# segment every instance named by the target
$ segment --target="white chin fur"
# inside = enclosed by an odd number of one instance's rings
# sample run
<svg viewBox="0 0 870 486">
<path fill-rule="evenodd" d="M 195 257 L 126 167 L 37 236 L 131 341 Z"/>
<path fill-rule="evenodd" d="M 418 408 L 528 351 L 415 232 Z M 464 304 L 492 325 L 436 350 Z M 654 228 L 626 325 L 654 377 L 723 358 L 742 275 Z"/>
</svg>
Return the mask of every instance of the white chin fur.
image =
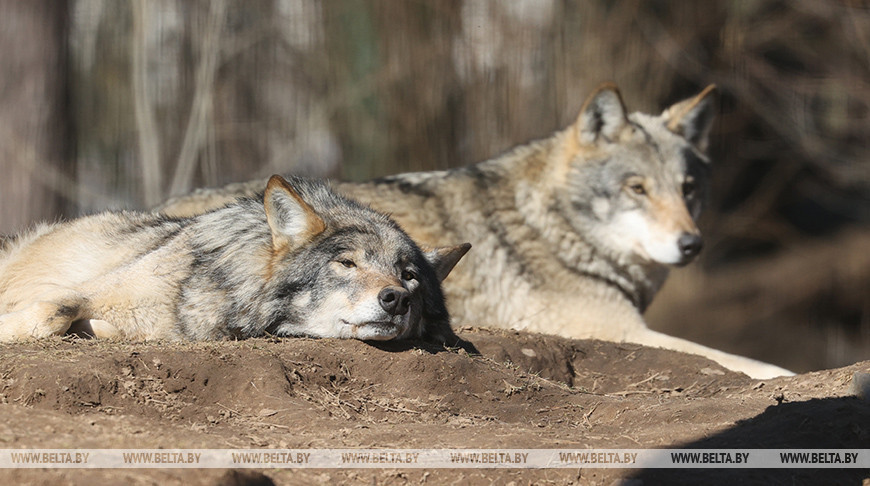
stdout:
<svg viewBox="0 0 870 486">
<path fill-rule="evenodd" d="M 679 264 L 683 261 L 678 246 L 679 233 L 671 234 L 656 230 L 637 210 L 622 214 L 611 223 L 614 235 L 620 235 L 611 239 L 611 246 L 626 254 L 637 254 L 645 259 L 662 264 L 671 265 Z"/>
<path fill-rule="evenodd" d="M 677 238 L 673 238 L 668 241 L 654 241 L 650 240 L 641 242 L 645 252 L 647 253 L 650 259 L 658 263 L 670 265 L 675 265 L 683 262 L 683 258 L 678 249 Z"/>
<path fill-rule="evenodd" d="M 362 340 L 375 340 L 384 341 L 393 339 L 398 337 L 403 333 L 404 328 L 398 325 L 387 323 L 365 323 L 355 326 L 355 338 Z"/>
<path fill-rule="evenodd" d="M 306 322 L 305 334 L 316 337 L 370 340 L 387 340 L 404 337 L 409 327 L 408 322 L 411 312 L 399 317 L 391 316 L 383 310 L 375 297 L 368 299 L 355 305 L 351 305 L 344 299 L 336 297 L 335 299 L 328 299 L 321 304 L 318 309 L 312 312 L 312 317 Z"/>
</svg>

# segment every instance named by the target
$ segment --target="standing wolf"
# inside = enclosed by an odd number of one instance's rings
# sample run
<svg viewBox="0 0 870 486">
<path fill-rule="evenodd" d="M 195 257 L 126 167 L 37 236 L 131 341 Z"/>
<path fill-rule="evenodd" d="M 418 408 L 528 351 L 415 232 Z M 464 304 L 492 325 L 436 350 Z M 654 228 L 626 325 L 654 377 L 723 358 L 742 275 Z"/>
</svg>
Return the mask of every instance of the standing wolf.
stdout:
<svg viewBox="0 0 870 486">
<path fill-rule="evenodd" d="M 632 342 L 702 355 L 757 378 L 791 374 L 785 369 L 733 355 L 647 329 L 641 315 L 665 280 L 670 265 L 684 265 L 701 251 L 702 240 L 696 224 L 709 180 L 708 137 L 715 116 L 712 85 L 693 98 L 675 104 L 657 116 L 627 112 L 616 86 L 604 84 L 587 99 L 575 123 L 547 138 L 518 147 L 491 160 L 454 170 L 403 174 L 360 184 L 341 184 L 339 190 L 393 216 L 417 241 L 440 245 L 458 238 L 474 243 L 476 251 L 460 265 L 445 288 L 454 320 L 467 325 L 490 325 L 550 333 L 570 337 Z M 197 192 L 171 201 L 156 209 L 166 214 L 193 214 L 262 189 L 263 180 Z"/>
<path fill-rule="evenodd" d="M 104 213 L 54 225 L 45 225 L 4 244 L 0 252 L 0 342 L 65 334 L 74 322 L 98 337 L 118 336 L 134 339 L 194 339 L 244 338 L 266 334 L 382 340 L 421 337 L 452 344 L 458 339 L 452 332 L 440 284 L 470 245 L 437 249 L 424 254 L 398 226 L 386 216 L 333 193 L 325 184 L 293 178 L 288 181 L 273 175 L 262 199 L 246 198 L 223 208 L 193 217 L 179 218 L 128 212 Z"/>
</svg>

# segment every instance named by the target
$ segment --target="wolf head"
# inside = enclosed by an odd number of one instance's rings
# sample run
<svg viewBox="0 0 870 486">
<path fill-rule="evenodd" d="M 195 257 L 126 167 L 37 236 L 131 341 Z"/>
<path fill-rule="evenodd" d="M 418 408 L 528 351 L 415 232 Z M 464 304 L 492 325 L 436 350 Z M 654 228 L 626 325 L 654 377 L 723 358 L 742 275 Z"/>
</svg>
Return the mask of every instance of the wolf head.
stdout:
<svg viewBox="0 0 870 486">
<path fill-rule="evenodd" d="M 602 85 L 587 99 L 576 122 L 566 132 L 567 173 L 565 179 L 568 186 L 561 202 L 569 215 L 567 219 L 579 233 L 586 235 L 601 249 L 618 260 L 681 266 L 694 259 L 702 248 L 702 238 L 695 222 L 705 198 L 710 164 L 706 154 L 710 129 L 715 115 L 712 95 L 716 87 L 710 86 L 693 98 L 675 104 L 656 117 L 641 113 L 628 114 L 616 86 Z"/>
<path fill-rule="evenodd" d="M 456 338 L 451 329 L 440 283 L 469 249 L 469 244 L 423 251 L 387 216 L 335 194 L 326 185 L 302 179 L 272 176 L 263 195 L 266 215 L 272 234 L 273 301 L 277 303 L 267 331 L 275 334 L 379 340 L 420 337 L 446 343 Z"/>
</svg>

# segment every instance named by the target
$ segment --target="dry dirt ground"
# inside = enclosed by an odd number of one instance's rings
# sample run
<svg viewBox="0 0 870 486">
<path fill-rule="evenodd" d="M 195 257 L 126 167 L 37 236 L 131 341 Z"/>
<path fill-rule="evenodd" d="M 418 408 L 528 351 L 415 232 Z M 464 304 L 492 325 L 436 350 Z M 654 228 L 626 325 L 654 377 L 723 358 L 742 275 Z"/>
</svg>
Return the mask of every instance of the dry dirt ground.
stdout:
<svg viewBox="0 0 870 486">
<path fill-rule="evenodd" d="M 43 342 L 0 346 L 0 448 L 652 448 L 870 448 L 870 402 L 851 395 L 852 373 L 870 369 L 870 361 L 839 369 L 761 381 L 730 372 L 703 358 L 640 346 L 568 339 L 519 332 L 463 329 L 460 334 L 480 352 L 438 349 L 423 343 L 373 344 L 351 340 L 270 339 L 192 344 L 135 344 L 60 338 Z M 795 469 L 791 470 L 628 470 L 606 469 L 536 470 L 452 469 L 242 470 L 0 470 L 1 484 L 270 484 L 355 483 L 399 485 L 416 484 L 611 484 L 622 478 L 633 484 L 863 484 L 868 470 Z"/>
</svg>

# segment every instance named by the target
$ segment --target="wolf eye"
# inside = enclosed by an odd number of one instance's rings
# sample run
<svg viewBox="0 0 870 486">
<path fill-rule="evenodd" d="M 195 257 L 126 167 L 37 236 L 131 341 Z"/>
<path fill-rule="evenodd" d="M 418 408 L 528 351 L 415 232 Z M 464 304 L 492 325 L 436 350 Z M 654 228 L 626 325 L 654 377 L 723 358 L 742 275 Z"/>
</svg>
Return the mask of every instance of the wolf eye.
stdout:
<svg viewBox="0 0 870 486">
<path fill-rule="evenodd" d="M 683 183 L 682 187 L 683 195 L 686 197 L 690 197 L 695 193 L 696 187 L 694 179 L 695 178 L 687 177 Z"/>
<path fill-rule="evenodd" d="M 338 261 L 338 262 L 346 268 L 355 268 L 356 266 L 355 262 L 349 259 L 343 259 Z"/>
<path fill-rule="evenodd" d="M 644 184 L 636 183 L 629 186 L 629 187 L 632 191 L 633 192 L 638 195 L 644 195 L 647 193 L 645 187 L 642 185 Z"/>
<path fill-rule="evenodd" d="M 416 280 L 417 276 L 415 272 L 408 270 L 404 270 L 406 271 L 403 271 L 401 276 L 402 280 L 409 281 Z"/>
</svg>

